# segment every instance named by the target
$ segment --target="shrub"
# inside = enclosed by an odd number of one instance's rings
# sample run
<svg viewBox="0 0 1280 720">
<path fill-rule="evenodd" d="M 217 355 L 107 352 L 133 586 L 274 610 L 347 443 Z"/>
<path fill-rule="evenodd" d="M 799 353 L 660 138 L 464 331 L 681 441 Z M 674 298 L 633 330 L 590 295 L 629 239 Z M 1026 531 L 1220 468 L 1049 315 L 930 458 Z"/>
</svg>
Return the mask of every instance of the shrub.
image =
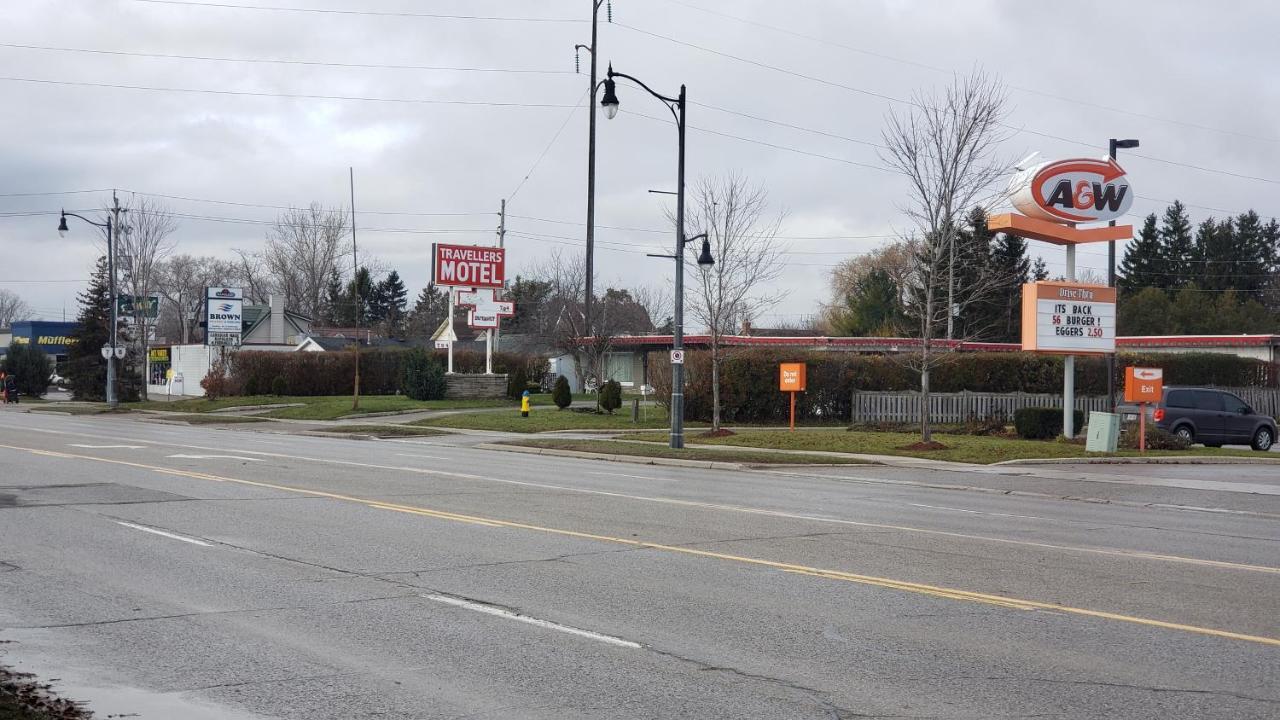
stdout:
<svg viewBox="0 0 1280 720">
<path fill-rule="evenodd" d="M 278 375 L 272 380 L 271 387 L 271 394 L 278 397 L 288 395 L 288 385 L 284 376 Z"/>
<path fill-rule="evenodd" d="M 621 407 L 622 401 L 622 390 L 619 382 L 611 379 L 605 383 L 601 391 L 600 398 L 600 407 L 610 414 Z"/>
<path fill-rule="evenodd" d="M 1017 434 L 1024 439 L 1050 439 L 1061 435 L 1063 431 L 1062 408 L 1023 408 L 1015 411 L 1014 416 L 1014 424 Z M 1075 428 L 1083 427 L 1084 413 L 1076 410 L 1073 415 Z"/>
<path fill-rule="evenodd" d="M 1146 425 L 1146 450 L 1186 450 L 1191 444 L 1179 436 L 1160 429 L 1153 422 Z M 1135 450 L 1139 448 L 1139 427 L 1137 422 L 1129 422 L 1124 424 L 1118 445 L 1122 449 Z"/>
<path fill-rule="evenodd" d="M 524 365 L 518 365 L 508 375 L 508 382 L 507 395 L 512 398 L 519 399 L 528 388 L 528 377 Z"/>
<path fill-rule="evenodd" d="M 572 395 L 568 381 L 565 376 L 559 375 L 556 380 L 552 392 L 552 398 L 555 405 L 562 410 L 570 406 L 572 402 Z"/>
<path fill-rule="evenodd" d="M 403 352 L 403 377 L 401 386 L 405 395 L 415 400 L 432 400 L 443 399 L 446 391 L 445 370 L 439 361 L 425 350 L 416 348 Z"/>
<path fill-rule="evenodd" d="M 221 357 L 214 362 L 210 370 L 199 384 L 204 389 L 206 398 L 213 400 L 223 397 L 229 397 L 243 394 L 243 386 L 231 372 L 234 355 Z"/>
<path fill-rule="evenodd" d="M 22 396 L 33 397 L 41 397 L 46 394 L 54 368 L 52 360 L 34 344 L 15 344 L 10 345 L 7 355 L 0 365 L 8 376 L 14 379 L 18 393 Z"/>
</svg>

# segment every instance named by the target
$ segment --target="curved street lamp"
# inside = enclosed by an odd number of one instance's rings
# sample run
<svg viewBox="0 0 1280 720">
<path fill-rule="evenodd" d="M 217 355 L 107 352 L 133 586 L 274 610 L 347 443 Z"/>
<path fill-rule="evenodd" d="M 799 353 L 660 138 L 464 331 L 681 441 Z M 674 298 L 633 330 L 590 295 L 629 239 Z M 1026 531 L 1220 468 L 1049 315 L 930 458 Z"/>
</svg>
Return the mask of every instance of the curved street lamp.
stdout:
<svg viewBox="0 0 1280 720">
<path fill-rule="evenodd" d="M 615 76 L 631 80 L 668 107 L 676 120 L 678 135 L 678 165 L 675 254 L 654 256 L 674 259 L 676 267 L 674 309 L 673 350 L 682 351 L 684 347 L 683 336 L 684 309 L 683 298 L 684 264 L 684 247 L 688 243 L 701 238 L 703 243 L 696 263 L 701 267 L 706 268 L 714 264 L 707 233 L 702 233 L 692 238 L 686 238 L 684 232 L 686 105 L 686 87 L 682 85 L 678 96 L 674 98 L 657 93 L 640 80 L 627 74 L 615 72 L 610 63 L 604 82 L 604 92 L 601 103 L 607 119 L 615 119 L 621 104 L 617 96 Z M 684 448 L 684 364 L 672 363 L 673 382 L 670 410 L 671 414 L 670 447 L 674 449 Z"/>
<path fill-rule="evenodd" d="M 65 238 L 69 230 L 67 222 L 68 216 L 77 218 L 87 223 L 106 230 L 109 279 L 110 313 L 110 338 L 109 351 L 105 353 L 107 361 L 107 372 L 105 394 L 108 406 L 115 409 L 118 405 L 115 389 L 115 353 L 118 342 L 117 304 L 115 278 L 114 253 L 114 230 L 110 215 L 103 224 L 80 215 L 62 210 L 57 230 L 60 236 Z"/>
</svg>

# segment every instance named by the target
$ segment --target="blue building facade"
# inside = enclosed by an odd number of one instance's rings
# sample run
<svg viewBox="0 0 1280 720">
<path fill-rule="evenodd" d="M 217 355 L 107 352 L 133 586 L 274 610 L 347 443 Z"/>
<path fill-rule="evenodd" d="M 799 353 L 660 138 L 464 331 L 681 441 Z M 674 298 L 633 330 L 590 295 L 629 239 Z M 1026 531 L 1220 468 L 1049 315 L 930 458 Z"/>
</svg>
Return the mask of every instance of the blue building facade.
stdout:
<svg viewBox="0 0 1280 720">
<path fill-rule="evenodd" d="M 71 336 L 77 326 L 76 322 L 47 321 L 20 321 L 12 324 L 12 343 L 36 346 L 60 364 L 67 359 L 68 347 L 76 342 Z"/>
</svg>

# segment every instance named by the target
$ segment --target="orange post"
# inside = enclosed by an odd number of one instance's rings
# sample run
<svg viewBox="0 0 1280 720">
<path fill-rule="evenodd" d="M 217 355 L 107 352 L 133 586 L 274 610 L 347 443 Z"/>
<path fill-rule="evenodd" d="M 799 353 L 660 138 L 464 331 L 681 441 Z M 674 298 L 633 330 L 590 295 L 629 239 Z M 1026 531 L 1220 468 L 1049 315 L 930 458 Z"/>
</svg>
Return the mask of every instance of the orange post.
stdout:
<svg viewBox="0 0 1280 720">
<path fill-rule="evenodd" d="M 1139 424 L 1140 437 L 1139 442 L 1139 448 L 1141 453 L 1145 453 L 1145 418 L 1147 403 L 1140 403 Z"/>
<path fill-rule="evenodd" d="M 779 368 L 779 390 L 790 394 L 790 430 L 794 432 L 795 424 L 795 409 L 796 393 L 806 389 L 806 365 L 802 363 L 780 363 Z"/>
<path fill-rule="evenodd" d="M 795 412 L 796 392 L 792 391 L 790 394 L 790 431 L 794 432 L 795 426 Z"/>
</svg>

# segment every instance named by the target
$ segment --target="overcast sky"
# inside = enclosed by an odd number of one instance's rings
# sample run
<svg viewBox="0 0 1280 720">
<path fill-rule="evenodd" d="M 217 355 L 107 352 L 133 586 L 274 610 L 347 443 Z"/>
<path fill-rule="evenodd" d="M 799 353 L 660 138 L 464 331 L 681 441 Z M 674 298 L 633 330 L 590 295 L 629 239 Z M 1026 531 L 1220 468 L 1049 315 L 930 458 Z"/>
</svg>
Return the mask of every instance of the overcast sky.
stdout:
<svg viewBox="0 0 1280 720">
<path fill-rule="evenodd" d="M 508 198 L 509 275 L 555 251 L 579 252 L 585 217 L 588 56 L 574 75 L 574 43 L 590 41 L 590 0 L 256 0 L 260 7 L 354 10 L 377 15 L 198 6 L 207 0 L 5 0 L 0 38 L 0 286 L 16 291 L 45 318 L 74 317 L 75 298 L 97 253 L 87 225 L 59 239 L 54 216 L 23 216 L 31 212 L 99 208 L 109 201 L 108 189 L 189 198 L 164 200 L 181 216 L 177 252 L 229 256 L 233 248 L 258 249 L 275 206 L 348 205 L 348 167 L 354 167 L 360 250 L 399 270 L 414 294 L 428 281 L 430 242 L 492 243 L 499 199 Z M 999 76 L 1009 87 L 1009 160 L 1037 151 L 1047 158 L 1104 155 L 1108 137 L 1140 137 L 1141 149 L 1121 155 L 1137 194 L 1132 222 L 1179 197 L 1195 219 L 1253 208 L 1268 217 L 1280 215 L 1280 85 L 1275 31 L 1280 25 L 1280 6 L 1270 2 L 912 2 L 904 0 L 614 0 L 612 25 L 601 10 L 600 59 L 673 96 L 685 82 L 689 95 L 688 178 L 739 172 L 767 188 L 773 207 L 788 214 L 782 233 L 793 254 L 778 283 L 788 296 L 762 324 L 814 314 L 828 297 L 829 268 L 845 257 L 872 249 L 903 228 L 904 179 L 884 169 L 876 147 L 886 115 L 917 91 L 940 87 L 977 66 Z M 676 134 L 665 108 L 637 88 L 619 85 L 622 113 L 598 124 L 597 267 L 599 286 L 665 285 L 671 263 L 643 256 L 672 244 L 663 213 L 671 198 L 645 192 L 675 186 Z M 76 52 L 72 49 L 246 60 L 288 60 L 322 64 L 282 64 Z M 1105 246 L 1082 249 L 1078 266 L 1105 272 Z M 1061 269 L 1062 250 L 1033 242 L 1033 251 Z M 476 72 L 457 67 L 534 72 Z"/>
</svg>

